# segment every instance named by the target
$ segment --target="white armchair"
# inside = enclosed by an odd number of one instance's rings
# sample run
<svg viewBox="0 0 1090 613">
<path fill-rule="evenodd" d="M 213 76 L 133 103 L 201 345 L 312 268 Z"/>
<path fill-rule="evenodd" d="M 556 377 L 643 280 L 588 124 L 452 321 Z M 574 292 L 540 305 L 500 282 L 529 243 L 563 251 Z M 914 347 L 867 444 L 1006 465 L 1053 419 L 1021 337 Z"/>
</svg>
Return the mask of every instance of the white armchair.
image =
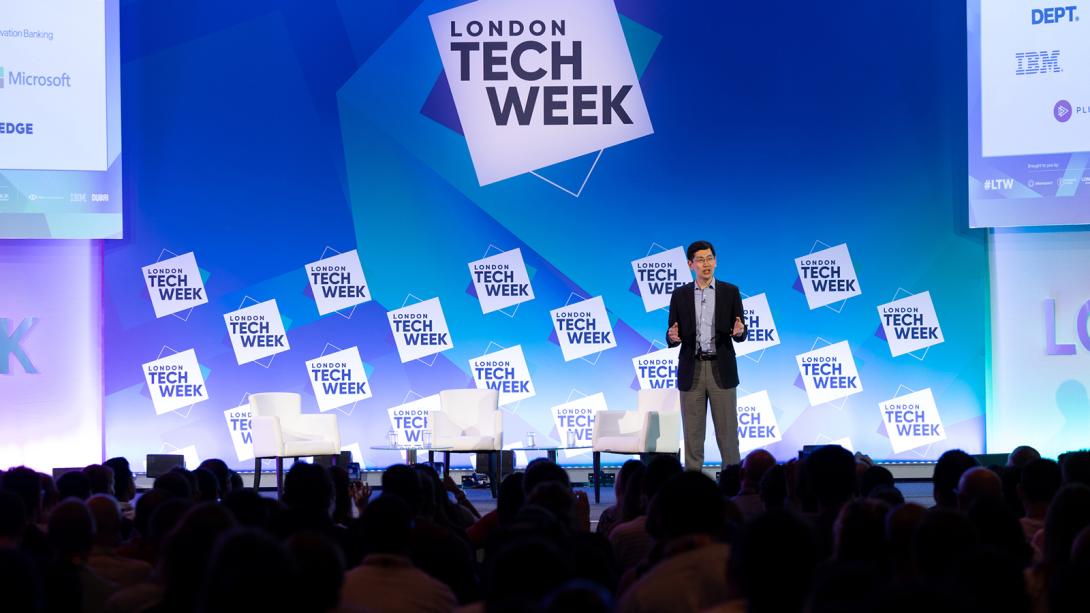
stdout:
<svg viewBox="0 0 1090 613">
<path fill-rule="evenodd" d="M 446 448 L 456 452 L 495 451 L 502 449 L 503 438 L 502 415 L 498 405 L 498 391 L 490 389 L 456 389 L 440 391 L 440 402 L 441 410 L 431 412 L 429 421 L 432 432 L 431 441 L 433 447 Z"/>
<path fill-rule="evenodd" d="M 640 454 L 651 453 L 679 453 L 681 432 L 680 397 L 678 390 L 671 389 L 640 389 L 637 396 L 637 407 L 636 411 L 616 410 L 597 411 L 592 441 L 592 449 L 594 453 L 595 501 L 600 500 L 600 453 Z"/>
<path fill-rule="evenodd" d="M 271 392 L 251 394 L 249 399 L 252 416 L 251 428 L 255 465 L 254 488 L 259 488 L 262 459 L 276 459 L 277 494 L 282 490 L 283 478 L 283 458 L 327 455 L 338 456 L 341 448 L 339 429 L 336 414 L 301 414 L 301 396 L 296 393 Z"/>
<path fill-rule="evenodd" d="M 429 417 L 432 447 L 443 451 L 445 465 L 449 471 L 451 453 L 488 453 L 489 473 L 493 496 L 498 492 L 498 456 L 503 448 L 503 419 L 498 403 L 498 391 L 490 389 L 456 389 L 440 391 L 440 410 L 430 412 Z"/>
</svg>

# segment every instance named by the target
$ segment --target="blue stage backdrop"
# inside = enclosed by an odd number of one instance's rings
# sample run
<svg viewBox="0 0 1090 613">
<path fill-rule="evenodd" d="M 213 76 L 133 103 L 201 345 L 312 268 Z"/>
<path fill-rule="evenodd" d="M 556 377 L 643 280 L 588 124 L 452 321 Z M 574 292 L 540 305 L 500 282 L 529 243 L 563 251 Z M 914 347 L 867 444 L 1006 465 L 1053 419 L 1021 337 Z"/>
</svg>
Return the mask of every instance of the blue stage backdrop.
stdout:
<svg viewBox="0 0 1090 613">
<path fill-rule="evenodd" d="M 737 284 L 748 299 L 757 350 L 739 358 L 745 448 L 763 446 L 785 460 L 805 444 L 838 442 L 881 459 L 925 460 L 953 447 L 983 451 L 988 293 L 986 235 L 966 228 L 964 7 L 939 0 L 902 4 L 893 17 L 883 5 L 860 1 L 780 7 L 745 3 L 682 5 L 665 1 L 497 2 L 312 0 L 233 2 L 132 0 L 121 4 L 126 219 L 124 239 L 105 243 L 105 451 L 134 457 L 171 451 L 249 466 L 247 394 L 265 391 L 300 391 L 306 412 L 335 411 L 343 443 L 372 468 L 399 461 L 400 453 L 375 451 L 393 428 L 403 441 L 419 436 L 424 412 L 441 389 L 493 384 L 502 387 L 507 446 L 566 440 L 569 425 L 583 441 L 591 408 L 634 409 L 637 388 L 670 383 L 673 354 L 665 349 L 664 290 L 688 277 L 676 249 L 700 238 L 718 247 L 718 278 Z M 541 131 L 542 106 L 527 129 L 497 127 L 486 93 L 481 52 L 468 53 L 466 79 L 450 41 L 473 41 L 474 15 L 496 16 L 513 44 L 511 21 L 545 20 L 543 40 L 569 54 L 582 41 L 582 76 L 596 123 Z M 499 104 L 512 83 L 524 98 L 536 82 L 496 83 Z M 516 79 L 508 49 L 499 65 L 507 79 Z M 574 67 L 559 66 L 559 82 L 571 84 Z M 568 463 L 590 463 L 586 453 L 561 456 Z M 709 434 L 708 461 L 719 461 Z M 559 115 L 574 113 L 570 94 Z"/>
</svg>

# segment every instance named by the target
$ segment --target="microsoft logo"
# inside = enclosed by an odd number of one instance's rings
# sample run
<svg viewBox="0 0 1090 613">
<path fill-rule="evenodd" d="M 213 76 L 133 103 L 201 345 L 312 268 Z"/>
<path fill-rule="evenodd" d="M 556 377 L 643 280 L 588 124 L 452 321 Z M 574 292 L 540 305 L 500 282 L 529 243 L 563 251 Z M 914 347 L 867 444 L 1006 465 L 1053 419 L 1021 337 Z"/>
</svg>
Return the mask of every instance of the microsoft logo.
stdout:
<svg viewBox="0 0 1090 613">
<path fill-rule="evenodd" d="M 4 70 L 3 66 L 0 66 L 0 89 L 4 88 L 5 78 Z"/>
</svg>

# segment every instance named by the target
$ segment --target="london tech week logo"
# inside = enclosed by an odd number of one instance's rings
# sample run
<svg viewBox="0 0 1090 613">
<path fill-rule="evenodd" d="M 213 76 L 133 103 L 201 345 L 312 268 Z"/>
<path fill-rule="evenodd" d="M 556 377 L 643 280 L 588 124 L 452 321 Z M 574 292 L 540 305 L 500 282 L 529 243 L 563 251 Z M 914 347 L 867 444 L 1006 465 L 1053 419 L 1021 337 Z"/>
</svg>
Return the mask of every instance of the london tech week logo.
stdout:
<svg viewBox="0 0 1090 613">
<path fill-rule="evenodd" d="M 612 0 L 480 0 L 429 16 L 430 22 L 479 183 L 483 186 L 651 134 L 653 130 L 619 16 Z"/>
</svg>

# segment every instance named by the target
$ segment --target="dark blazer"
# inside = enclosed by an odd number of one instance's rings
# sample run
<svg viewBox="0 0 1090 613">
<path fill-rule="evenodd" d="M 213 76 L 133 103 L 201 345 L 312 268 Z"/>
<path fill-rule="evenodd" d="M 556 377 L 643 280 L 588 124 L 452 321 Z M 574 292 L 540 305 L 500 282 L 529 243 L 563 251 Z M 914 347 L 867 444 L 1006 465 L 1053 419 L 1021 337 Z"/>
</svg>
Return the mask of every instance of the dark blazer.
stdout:
<svg viewBox="0 0 1090 613">
<path fill-rule="evenodd" d="M 739 383 L 735 353 L 731 335 L 736 318 L 741 318 L 745 327 L 745 319 L 739 290 L 735 285 L 715 279 L 716 305 L 713 324 L 715 330 L 718 371 L 718 384 L 725 389 L 737 387 Z M 677 288 L 672 294 L 669 309 L 668 328 L 677 322 L 681 348 L 679 362 L 677 386 L 680 391 L 689 391 L 692 386 L 696 349 L 696 324 L 694 283 L 689 283 Z M 732 338 L 739 341 L 745 341 L 749 328 L 745 328 L 740 336 Z M 678 345 L 667 338 L 667 343 L 672 347 Z"/>
</svg>

